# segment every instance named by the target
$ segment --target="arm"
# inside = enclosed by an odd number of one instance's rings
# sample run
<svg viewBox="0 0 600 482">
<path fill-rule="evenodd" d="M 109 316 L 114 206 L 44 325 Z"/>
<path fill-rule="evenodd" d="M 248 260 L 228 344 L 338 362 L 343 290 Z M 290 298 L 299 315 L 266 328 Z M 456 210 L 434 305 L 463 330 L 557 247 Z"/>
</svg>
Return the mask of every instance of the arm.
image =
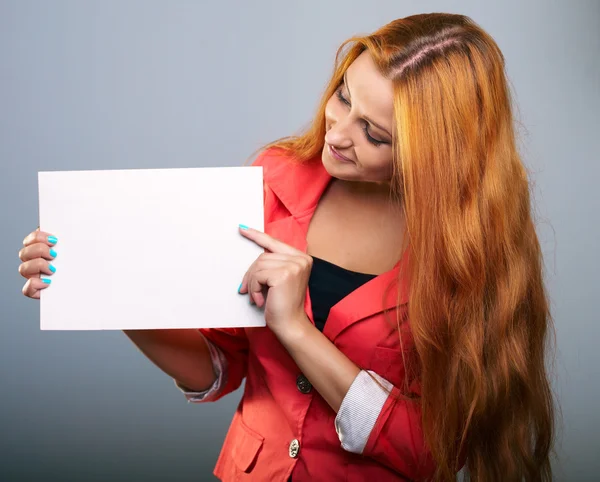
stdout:
<svg viewBox="0 0 600 482">
<path fill-rule="evenodd" d="M 191 402 L 202 402 L 215 401 L 237 389 L 246 375 L 247 367 L 248 344 L 244 329 L 175 329 L 171 330 L 125 330 L 124 332 L 142 352 L 148 358 L 165 373 L 173 378 L 176 384 Z"/>
<path fill-rule="evenodd" d="M 124 332 L 130 339 L 142 352 L 148 358 L 164 372 L 186 387 L 199 392 L 208 389 L 216 380 L 213 364 L 205 338 L 196 330 L 191 329 L 179 330 L 164 330 L 125 330 Z"/>
<path fill-rule="evenodd" d="M 298 322 L 289 325 L 295 328 L 276 333 L 280 341 L 294 359 L 298 366 L 314 387 L 336 413 L 340 407 L 353 382 L 361 370 L 326 337 L 306 318 Z"/>
</svg>

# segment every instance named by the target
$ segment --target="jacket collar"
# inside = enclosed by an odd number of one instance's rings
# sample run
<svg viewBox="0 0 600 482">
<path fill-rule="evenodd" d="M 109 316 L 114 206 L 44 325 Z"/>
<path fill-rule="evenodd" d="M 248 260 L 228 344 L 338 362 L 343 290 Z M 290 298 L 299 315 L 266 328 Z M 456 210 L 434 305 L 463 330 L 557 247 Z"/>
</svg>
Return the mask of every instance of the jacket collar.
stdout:
<svg viewBox="0 0 600 482">
<path fill-rule="evenodd" d="M 303 163 L 295 162 L 288 154 L 277 151 L 269 155 L 269 161 L 263 165 L 263 174 L 265 182 L 294 217 L 299 217 L 315 209 L 322 195 L 332 178 L 324 167 L 320 156 Z"/>
</svg>

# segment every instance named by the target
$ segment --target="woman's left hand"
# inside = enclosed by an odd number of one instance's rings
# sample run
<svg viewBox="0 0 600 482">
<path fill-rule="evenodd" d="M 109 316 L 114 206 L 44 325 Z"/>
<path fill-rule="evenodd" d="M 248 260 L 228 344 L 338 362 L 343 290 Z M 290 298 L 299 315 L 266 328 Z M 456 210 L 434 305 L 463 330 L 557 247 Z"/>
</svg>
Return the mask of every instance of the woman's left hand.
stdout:
<svg viewBox="0 0 600 482">
<path fill-rule="evenodd" d="M 239 289 L 239 293 L 248 293 L 252 301 L 259 307 L 264 307 L 266 324 L 278 337 L 287 331 L 298 328 L 299 324 L 307 322 L 307 318 L 304 308 L 306 292 L 312 265 L 312 257 L 260 231 L 240 226 L 240 233 L 245 237 L 268 251 L 258 257 L 245 274 Z"/>
</svg>

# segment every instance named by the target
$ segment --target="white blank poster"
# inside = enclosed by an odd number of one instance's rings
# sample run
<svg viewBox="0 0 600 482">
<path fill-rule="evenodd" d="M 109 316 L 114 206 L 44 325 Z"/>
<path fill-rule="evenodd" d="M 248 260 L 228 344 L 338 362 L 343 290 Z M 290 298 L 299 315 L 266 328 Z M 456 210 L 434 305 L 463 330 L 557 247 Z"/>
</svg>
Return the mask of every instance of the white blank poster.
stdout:
<svg viewBox="0 0 600 482">
<path fill-rule="evenodd" d="M 221 168 L 158 169 L 38 172 L 40 229 L 58 237 L 57 256 L 52 263 L 56 268 L 51 285 L 41 293 L 41 330 L 97 330 L 265 326 L 264 313 L 248 302 L 248 296 L 238 294 L 237 289 L 246 270 L 263 249 L 238 234 L 239 223 L 264 231 L 262 167 L 227 167 Z"/>
</svg>

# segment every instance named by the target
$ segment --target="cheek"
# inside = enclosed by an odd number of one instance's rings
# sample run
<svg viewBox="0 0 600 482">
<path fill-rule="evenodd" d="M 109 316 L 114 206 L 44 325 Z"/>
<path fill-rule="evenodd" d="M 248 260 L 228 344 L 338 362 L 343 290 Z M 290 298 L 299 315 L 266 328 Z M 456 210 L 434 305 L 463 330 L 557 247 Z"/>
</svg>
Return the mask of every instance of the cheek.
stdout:
<svg viewBox="0 0 600 482">
<path fill-rule="evenodd" d="M 378 148 L 369 146 L 365 146 L 365 150 L 361 154 L 357 156 L 361 169 L 365 176 L 374 181 L 385 181 L 390 180 L 393 172 L 392 157 L 390 153 L 378 152 L 378 149 L 386 148 L 382 146 Z"/>
</svg>

